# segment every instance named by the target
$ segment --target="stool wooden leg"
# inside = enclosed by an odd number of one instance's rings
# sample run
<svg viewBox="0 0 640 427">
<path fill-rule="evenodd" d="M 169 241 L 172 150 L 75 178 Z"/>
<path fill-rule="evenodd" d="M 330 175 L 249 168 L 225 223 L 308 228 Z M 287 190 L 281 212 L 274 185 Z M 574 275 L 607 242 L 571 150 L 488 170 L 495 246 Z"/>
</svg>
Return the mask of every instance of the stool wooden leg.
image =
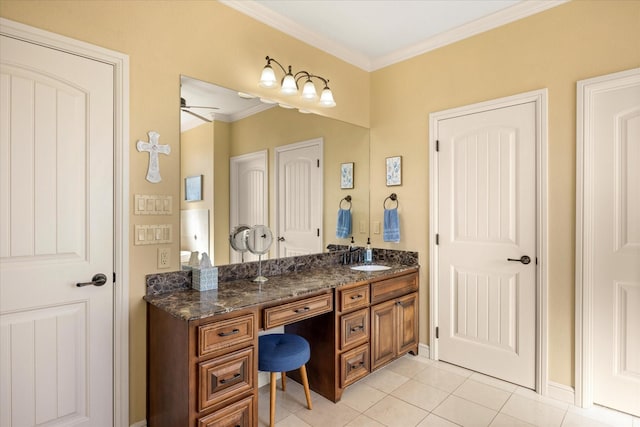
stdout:
<svg viewBox="0 0 640 427">
<path fill-rule="evenodd" d="M 313 409 L 312 408 L 311 397 L 309 387 L 306 368 L 306 365 L 302 365 L 300 368 L 301 377 L 303 384 L 306 398 L 308 407 L 309 410 Z"/>
<path fill-rule="evenodd" d="M 282 388 L 283 392 L 286 391 L 286 372 L 281 372 L 281 376 Z"/>
<path fill-rule="evenodd" d="M 271 372 L 270 377 L 270 427 L 275 427 L 275 420 L 276 398 L 276 386 L 277 378 L 275 372 Z"/>
</svg>

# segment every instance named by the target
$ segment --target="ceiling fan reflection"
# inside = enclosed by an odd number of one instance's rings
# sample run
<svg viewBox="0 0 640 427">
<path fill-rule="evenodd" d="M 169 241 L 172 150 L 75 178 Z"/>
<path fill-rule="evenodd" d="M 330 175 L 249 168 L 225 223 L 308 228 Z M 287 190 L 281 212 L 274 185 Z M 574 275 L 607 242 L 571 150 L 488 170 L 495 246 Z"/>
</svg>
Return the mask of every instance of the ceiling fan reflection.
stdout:
<svg viewBox="0 0 640 427">
<path fill-rule="evenodd" d="M 186 99 L 181 97 L 180 99 L 181 103 L 181 111 L 189 114 L 194 116 L 199 119 L 208 122 L 212 122 L 212 119 L 206 117 L 191 110 L 192 108 L 218 110 L 218 107 L 204 106 L 199 106 L 187 105 Z"/>
</svg>

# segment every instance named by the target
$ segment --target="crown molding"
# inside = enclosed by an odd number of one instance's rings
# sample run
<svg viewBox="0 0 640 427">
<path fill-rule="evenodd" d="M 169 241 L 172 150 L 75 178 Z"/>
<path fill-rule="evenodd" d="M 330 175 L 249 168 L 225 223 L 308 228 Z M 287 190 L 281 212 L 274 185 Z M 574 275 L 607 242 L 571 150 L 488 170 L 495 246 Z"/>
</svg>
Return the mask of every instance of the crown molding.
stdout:
<svg viewBox="0 0 640 427">
<path fill-rule="evenodd" d="M 504 9 L 425 40 L 419 43 L 380 57 L 372 58 L 346 48 L 342 45 L 309 30 L 291 19 L 282 16 L 253 0 L 218 0 L 222 3 L 269 26 L 330 54 L 365 71 L 371 72 L 470 37 L 566 3 L 571 0 L 526 0 Z"/>
<path fill-rule="evenodd" d="M 366 71 L 370 71 L 371 61 L 367 56 L 355 51 L 346 48 L 342 45 L 318 34 L 310 30 L 294 21 L 279 14 L 253 0 L 219 0 L 219 2 L 236 10 L 254 19 L 308 44 L 332 55 Z"/>
<path fill-rule="evenodd" d="M 374 71 L 419 55 L 479 34 L 527 17 L 568 2 L 569 0 L 540 0 L 538 1 L 523 1 L 500 11 L 491 14 L 437 35 L 421 42 L 403 49 L 398 50 L 390 54 L 376 58 L 371 61 L 371 69 L 367 71 Z"/>
</svg>

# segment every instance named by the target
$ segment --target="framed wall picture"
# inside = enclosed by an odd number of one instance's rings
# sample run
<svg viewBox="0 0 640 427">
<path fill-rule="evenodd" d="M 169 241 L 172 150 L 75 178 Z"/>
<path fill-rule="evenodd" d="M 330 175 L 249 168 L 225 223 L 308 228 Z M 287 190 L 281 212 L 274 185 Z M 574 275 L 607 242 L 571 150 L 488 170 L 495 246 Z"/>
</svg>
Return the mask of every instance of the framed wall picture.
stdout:
<svg viewBox="0 0 640 427">
<path fill-rule="evenodd" d="M 197 175 L 195 176 L 190 176 L 185 178 L 185 201 L 198 201 L 202 200 L 202 189 L 203 175 Z"/>
<path fill-rule="evenodd" d="M 402 179 L 401 166 L 402 160 L 401 156 L 395 156 L 386 158 L 386 186 L 396 186 L 401 185 Z"/>
<path fill-rule="evenodd" d="M 340 180 L 341 184 L 341 189 L 354 189 L 354 162 L 348 163 L 341 163 L 341 176 Z"/>
</svg>

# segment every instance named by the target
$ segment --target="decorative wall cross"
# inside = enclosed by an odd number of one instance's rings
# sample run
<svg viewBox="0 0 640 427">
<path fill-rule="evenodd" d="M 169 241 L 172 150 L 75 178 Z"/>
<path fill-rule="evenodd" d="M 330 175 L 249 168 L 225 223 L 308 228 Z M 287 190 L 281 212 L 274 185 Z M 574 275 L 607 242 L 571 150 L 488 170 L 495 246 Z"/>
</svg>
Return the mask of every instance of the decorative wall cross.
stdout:
<svg viewBox="0 0 640 427">
<path fill-rule="evenodd" d="M 158 141 L 160 136 L 158 132 L 152 131 L 148 132 L 149 142 L 138 140 L 136 146 L 137 150 L 141 152 L 144 151 L 149 152 L 149 164 L 146 179 L 153 183 L 157 183 L 161 181 L 159 162 L 158 158 L 158 154 L 170 154 L 171 149 L 169 145 L 159 145 Z"/>
</svg>

